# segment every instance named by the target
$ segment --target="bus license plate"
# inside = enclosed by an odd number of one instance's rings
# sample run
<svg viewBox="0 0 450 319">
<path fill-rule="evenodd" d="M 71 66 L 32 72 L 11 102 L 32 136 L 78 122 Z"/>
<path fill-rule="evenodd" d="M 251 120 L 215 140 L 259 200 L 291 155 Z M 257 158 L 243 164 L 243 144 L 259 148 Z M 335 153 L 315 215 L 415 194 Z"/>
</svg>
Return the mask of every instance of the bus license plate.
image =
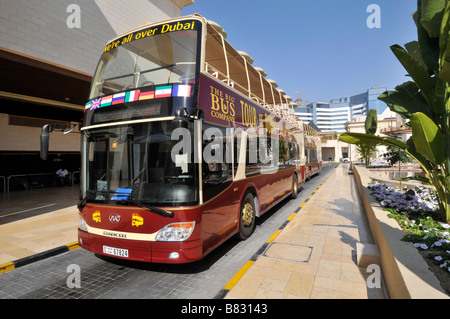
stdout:
<svg viewBox="0 0 450 319">
<path fill-rule="evenodd" d="M 107 246 L 103 246 L 103 253 L 120 257 L 124 257 L 128 258 L 128 250 L 126 249 L 121 249 Z"/>
</svg>

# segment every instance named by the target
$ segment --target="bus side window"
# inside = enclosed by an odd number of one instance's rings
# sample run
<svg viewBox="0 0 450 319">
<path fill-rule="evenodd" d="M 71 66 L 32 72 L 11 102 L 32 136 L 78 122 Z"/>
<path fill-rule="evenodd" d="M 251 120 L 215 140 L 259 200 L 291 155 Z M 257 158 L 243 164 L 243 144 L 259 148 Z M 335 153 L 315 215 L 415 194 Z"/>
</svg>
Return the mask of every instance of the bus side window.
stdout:
<svg viewBox="0 0 450 319">
<path fill-rule="evenodd" d="M 203 200 L 206 201 L 210 199 L 222 191 L 231 184 L 233 174 L 232 173 L 232 164 L 226 162 L 226 139 L 222 137 L 222 143 L 214 145 L 213 149 L 209 149 L 213 158 L 217 155 L 221 154 L 220 158 L 215 159 L 208 162 L 203 157 L 202 164 L 203 195 Z M 212 138 L 211 140 L 204 140 L 202 148 L 202 154 L 208 153 L 208 151 L 205 152 L 205 147 L 212 142 Z M 225 134 L 221 135 L 225 137 Z"/>
<path fill-rule="evenodd" d="M 295 162 L 298 158 L 298 149 L 297 145 L 292 142 L 289 142 L 288 145 L 288 163 L 292 165 L 292 164 L 296 163 Z"/>
<path fill-rule="evenodd" d="M 278 158 L 278 166 L 283 165 L 284 165 L 287 157 L 287 146 L 285 141 L 281 140 L 279 140 L 278 145 L 279 145 Z"/>
<path fill-rule="evenodd" d="M 258 158 L 259 151 L 258 146 L 259 148 L 259 140 L 258 140 L 256 135 L 248 135 L 247 143 L 246 156 L 246 160 L 245 173 L 247 177 L 255 175 L 260 173 Z"/>
<path fill-rule="evenodd" d="M 317 150 L 311 150 L 311 161 L 317 161 Z"/>
</svg>

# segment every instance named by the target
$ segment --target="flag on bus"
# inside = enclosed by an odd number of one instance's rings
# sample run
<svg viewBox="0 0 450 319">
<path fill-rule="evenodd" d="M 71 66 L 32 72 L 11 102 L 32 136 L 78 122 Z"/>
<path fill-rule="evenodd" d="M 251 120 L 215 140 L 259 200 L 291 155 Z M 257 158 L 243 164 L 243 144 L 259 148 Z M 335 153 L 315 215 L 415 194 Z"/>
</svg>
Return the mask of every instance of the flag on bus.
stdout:
<svg viewBox="0 0 450 319">
<path fill-rule="evenodd" d="M 121 104 L 119 103 L 124 103 L 125 101 L 125 92 L 121 93 L 119 93 L 114 95 L 112 101 L 112 105 Z"/>
<path fill-rule="evenodd" d="M 90 101 L 88 101 L 85 106 L 85 110 L 84 108 L 85 111 L 90 109 L 91 107 L 92 102 Z"/>
<path fill-rule="evenodd" d="M 164 87 L 160 87 L 156 88 L 155 93 L 155 98 L 158 98 L 171 97 L 172 91 L 172 86 L 162 86 Z"/>
<path fill-rule="evenodd" d="M 125 100 L 125 102 L 131 102 L 138 101 L 139 99 L 140 90 L 133 90 L 135 91 L 130 91 L 126 93 Z"/>
<path fill-rule="evenodd" d="M 103 97 L 101 100 L 100 108 L 101 107 L 110 106 L 112 103 L 112 97 L 111 95 L 109 96 Z"/>
<path fill-rule="evenodd" d="M 152 91 L 140 92 L 139 96 L 139 100 L 143 100 L 154 99 L 155 97 L 155 92 L 153 89 Z"/>
<path fill-rule="evenodd" d="M 190 97 L 191 93 L 191 86 L 189 85 L 174 85 L 173 87 L 172 96 L 175 97 Z"/>
<path fill-rule="evenodd" d="M 101 99 L 102 98 L 97 98 L 99 99 L 95 99 L 91 101 L 90 109 L 92 110 L 97 109 L 100 107 Z"/>
</svg>

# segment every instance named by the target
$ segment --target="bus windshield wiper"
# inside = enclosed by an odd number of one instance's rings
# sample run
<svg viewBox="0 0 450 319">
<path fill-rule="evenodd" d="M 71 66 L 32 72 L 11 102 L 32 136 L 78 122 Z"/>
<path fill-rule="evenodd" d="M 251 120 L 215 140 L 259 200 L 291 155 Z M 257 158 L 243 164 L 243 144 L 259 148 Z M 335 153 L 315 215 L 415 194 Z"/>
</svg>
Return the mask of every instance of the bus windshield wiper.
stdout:
<svg viewBox="0 0 450 319">
<path fill-rule="evenodd" d="M 77 207 L 79 211 L 83 210 L 87 203 L 93 201 L 93 197 L 89 198 L 90 194 L 87 194 L 88 192 L 92 192 L 88 190 L 86 194 L 85 197 L 83 197 L 77 205 Z"/>
<path fill-rule="evenodd" d="M 155 213 L 164 217 L 168 217 L 172 218 L 174 217 L 174 213 L 171 211 L 166 210 L 161 208 L 157 208 L 152 206 L 150 206 L 144 203 L 138 203 L 138 206 L 142 208 L 146 208 Z"/>
<path fill-rule="evenodd" d="M 157 214 L 164 217 L 168 217 L 172 218 L 174 217 L 174 213 L 170 211 L 164 209 L 151 206 L 144 202 L 137 200 L 127 199 L 122 200 L 118 201 L 118 203 L 126 203 L 135 205 L 141 208 L 146 208 L 147 210 Z"/>
</svg>

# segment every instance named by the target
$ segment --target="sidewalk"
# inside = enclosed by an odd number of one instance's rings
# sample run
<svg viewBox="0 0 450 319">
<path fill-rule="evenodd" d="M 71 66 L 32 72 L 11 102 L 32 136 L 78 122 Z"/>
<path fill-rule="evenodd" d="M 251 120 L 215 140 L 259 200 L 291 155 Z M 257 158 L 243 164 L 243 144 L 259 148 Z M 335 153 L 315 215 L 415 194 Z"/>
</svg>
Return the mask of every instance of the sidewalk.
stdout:
<svg viewBox="0 0 450 319">
<path fill-rule="evenodd" d="M 72 187 L 50 188 L 15 192 L 8 194 L 0 194 L 0 265 L 36 255 L 66 245 L 77 242 L 77 237 L 78 217 L 76 205 L 74 205 L 78 199 L 78 186 Z"/>
<path fill-rule="evenodd" d="M 356 243 L 372 244 L 371 236 L 366 223 L 363 209 L 360 203 L 353 175 L 348 175 L 348 165 L 340 165 L 327 179 L 308 201 L 300 205 L 300 210 L 289 218 L 286 227 L 272 235 L 264 252 L 254 261 L 250 260 L 224 288 L 225 299 L 302 298 L 361 298 L 366 299 L 385 298 L 383 288 L 367 288 L 367 277 L 372 273 L 367 273 L 365 268 L 361 268 L 356 265 Z"/>
</svg>

